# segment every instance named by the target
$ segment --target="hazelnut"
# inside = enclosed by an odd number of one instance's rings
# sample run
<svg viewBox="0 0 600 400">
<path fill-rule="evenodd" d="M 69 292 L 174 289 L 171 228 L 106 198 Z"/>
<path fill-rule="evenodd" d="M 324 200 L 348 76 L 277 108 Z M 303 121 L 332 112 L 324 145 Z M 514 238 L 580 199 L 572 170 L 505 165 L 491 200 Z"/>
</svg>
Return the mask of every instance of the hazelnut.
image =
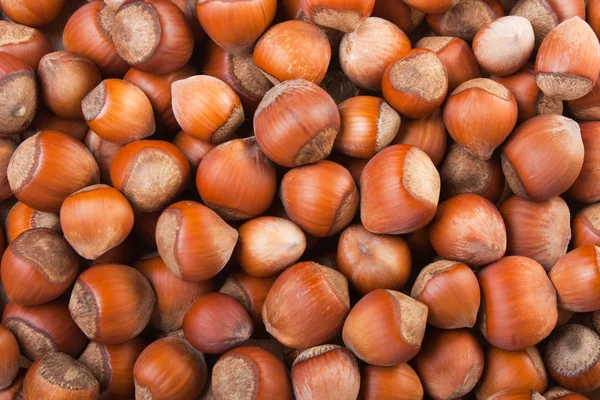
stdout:
<svg viewBox="0 0 600 400">
<path fill-rule="evenodd" d="M 383 74 L 382 91 L 385 98 L 399 113 L 410 118 L 421 118 L 427 116 L 439 107 L 445 99 L 448 88 L 448 74 L 444 65 L 433 51 L 426 49 L 414 49 L 405 54 L 402 58 L 388 65 Z"/>
<path fill-rule="evenodd" d="M 221 271 L 229 260 L 232 254 L 238 239 L 238 234 L 236 230 L 228 225 L 214 212 L 202 204 L 191 201 L 181 201 L 170 206 L 160 215 L 156 228 L 156 240 L 159 254 L 172 273 L 180 279 L 193 282 L 203 281 L 211 278 Z"/>
<path fill-rule="evenodd" d="M 293 79 L 304 79 L 313 83 L 320 84 L 326 74 L 331 56 L 331 49 L 327 37 L 321 29 L 308 22 L 294 20 L 278 24 L 269 29 L 258 41 L 253 52 L 253 58 L 255 63 L 270 81 L 274 84 Z"/>
<path fill-rule="evenodd" d="M 573 247 L 577 248 L 589 245 L 600 245 L 600 236 L 598 227 L 600 226 L 600 204 L 593 204 L 585 207 L 576 213 L 572 221 L 573 239 Z"/>
<path fill-rule="evenodd" d="M 28 127 L 31 123 L 37 111 L 38 105 L 38 99 L 36 77 L 32 68 L 27 64 L 16 57 L 8 53 L 0 52 L 0 135 L 5 136 L 13 136 Z"/>
<path fill-rule="evenodd" d="M 296 400 L 310 399 L 337 400 L 355 400 L 359 393 L 361 378 L 357 360 L 349 350 L 336 345 L 324 345 L 310 348 L 301 352 L 295 360 L 291 369 L 291 377 Z"/>
<path fill-rule="evenodd" d="M 19 346 L 15 337 L 11 331 L 2 325 L 0 325 L 0 351 L 3 355 L 0 364 L 0 391 L 4 390 L 11 386 L 19 371 L 19 363 L 20 357 Z"/>
<path fill-rule="evenodd" d="M 311 262 L 301 262 L 287 269 L 276 279 L 265 300 L 262 311 L 263 320 L 267 331 L 285 346 L 295 348 L 305 348 L 327 343 L 342 331 L 342 327 L 350 308 L 350 304 L 347 280 L 342 274 L 330 268 Z"/>
<path fill-rule="evenodd" d="M 141 71 L 161 75 L 173 72 L 184 66 L 191 57 L 193 49 L 193 36 L 183 13 L 173 2 L 166 0 L 137 0 L 125 2 L 116 12 L 111 30 L 111 37 L 118 54 L 131 66 Z"/>
<path fill-rule="evenodd" d="M 427 14 L 426 19 L 427 23 L 433 32 L 439 36 L 443 36 L 458 37 L 467 41 L 471 41 L 479 30 L 493 21 L 505 15 L 502 5 L 498 0 L 459 0 L 446 12 L 439 14 Z"/>
<path fill-rule="evenodd" d="M 52 397 L 59 398 L 78 398 L 99 399 L 99 383 L 89 369 L 84 365 L 78 361 L 63 353 L 55 352 L 57 353 L 49 353 L 32 364 L 25 377 L 23 384 L 23 397 L 26 399 L 51 399 Z"/>
<path fill-rule="evenodd" d="M 442 260 L 430 264 L 421 270 L 415 282 L 410 296 L 429 307 L 427 321 L 431 325 L 443 329 L 472 328 L 475 324 L 480 305 L 480 287 L 474 272 L 464 263 Z"/>
<path fill-rule="evenodd" d="M 199 297 L 192 305 L 185 315 L 183 322 L 183 331 L 185 336 L 194 347 L 203 353 L 220 354 L 240 345 L 252 335 L 254 327 L 251 317 L 241 303 L 235 299 L 223 293 L 210 293 Z"/>
<path fill-rule="evenodd" d="M 190 178 L 190 166 L 185 156 L 174 144 L 157 140 L 140 140 L 128 144 L 120 149 L 114 156 L 111 165 L 111 180 L 115 188 L 121 191 L 135 211 L 150 212 L 159 211 L 169 204 L 184 191 Z"/>
<path fill-rule="evenodd" d="M 29 65 L 33 70 L 37 70 L 41 58 L 46 54 L 51 52 L 51 48 L 50 44 L 42 32 L 36 29 L 23 25 L 7 21 L 0 21 L 0 52 L 8 53 L 20 59 Z"/>
<path fill-rule="evenodd" d="M 7 174 L 11 189 L 17 199 L 36 210 L 48 212 L 58 212 L 64 200 L 71 194 L 89 185 L 99 183 L 99 169 L 92 155 L 84 145 L 69 135 L 56 131 L 46 130 L 33 136 L 21 143 L 14 153 L 8 165 Z"/>
<path fill-rule="evenodd" d="M 102 398 L 131 398 L 135 395 L 133 373 L 134 365 L 137 359 L 147 345 L 144 339 L 138 337 L 119 345 L 105 345 L 95 342 L 90 342 L 78 360 L 90 370 L 99 383 Z"/>
<path fill-rule="evenodd" d="M 276 194 L 277 180 L 275 168 L 269 159 L 260 150 L 255 137 L 243 139 L 236 139 L 219 145 L 208 153 L 200 162 L 196 178 L 196 185 L 199 193 L 204 203 L 222 217 L 228 220 L 243 220 L 256 217 L 264 213 L 270 206 Z"/>
<path fill-rule="evenodd" d="M 409 39 L 402 30 L 392 23 L 382 18 L 371 17 L 366 19 L 358 25 L 356 29 L 344 35 L 340 45 L 339 60 L 342 70 L 352 81 L 362 88 L 379 92 L 382 88 L 382 81 L 386 67 L 392 62 L 407 55 L 411 47 Z"/>
<path fill-rule="evenodd" d="M 542 394 L 548 385 L 548 378 L 541 355 L 535 346 L 519 351 L 506 351 L 490 345 L 485 352 L 485 366 L 482 377 L 478 384 L 476 391 L 477 398 L 481 400 L 490 398 L 494 394 L 505 390 L 516 389 L 532 389 Z"/>
<path fill-rule="evenodd" d="M 156 127 L 151 103 L 145 93 L 137 86 L 129 82 L 118 79 L 106 79 L 87 94 L 81 102 L 83 115 L 88 125 L 94 132 L 105 140 L 123 145 L 133 141 L 146 138 L 154 134 Z"/>
<path fill-rule="evenodd" d="M 505 257 L 482 269 L 478 274 L 482 297 L 482 302 L 479 323 L 481 331 L 488 342 L 492 345 L 501 349 L 514 351 L 523 350 L 537 344 L 549 335 L 556 325 L 558 317 L 556 294 L 551 282 L 542 266 L 532 259 L 519 256 Z"/>
<path fill-rule="evenodd" d="M 60 299 L 45 304 L 34 306 L 21 306 L 14 303 L 8 303 L 3 315 L 2 324 L 14 334 L 19 344 L 21 354 L 29 360 L 34 361 L 51 352 L 62 352 L 77 358 L 85 348 L 88 342 L 84 334 L 78 327 L 70 315 L 67 300 Z"/>
<path fill-rule="evenodd" d="M 584 148 L 579 126 L 576 122 L 560 115 L 548 114 L 534 117 L 520 125 L 512 134 L 503 146 L 501 155 L 503 172 L 512 191 L 517 195 L 537 201 L 548 200 L 565 192 L 576 180 L 582 168 L 584 160 Z"/>
<path fill-rule="evenodd" d="M 401 124 L 400 115 L 383 99 L 371 96 L 357 96 L 344 101 L 338 106 L 341 119 L 341 127 L 334 143 L 334 149 L 351 157 L 369 159 L 389 145 L 397 134 Z"/>
<path fill-rule="evenodd" d="M 134 212 L 126 198 L 117 190 L 106 185 L 93 185 L 75 192 L 65 199 L 60 209 L 60 221 L 62 230 L 66 239 L 76 252 L 88 260 L 94 260 L 123 242 L 127 237 L 133 228 Z"/>
<path fill-rule="evenodd" d="M 339 271 L 346 276 L 352 285 L 362 294 L 366 294 L 375 289 L 389 289 L 398 290 L 403 287 L 409 277 L 411 269 L 411 255 L 406 241 L 400 237 L 374 234 L 365 229 L 361 224 L 350 226 L 343 231 L 338 242 L 337 255 L 337 262 Z"/>
<path fill-rule="evenodd" d="M 238 398 L 249 399 L 272 398 L 272 399 L 289 400 L 293 398 L 292 389 L 285 366 L 274 354 L 257 346 L 241 346 L 226 353 L 218 359 L 213 369 L 211 382 L 213 395 L 215 400 L 225 400 Z"/>
<path fill-rule="evenodd" d="M 333 236 L 345 228 L 352 220 L 357 212 L 359 200 L 359 194 L 353 179 L 349 172 L 342 166 L 330 161 L 320 161 L 320 162 L 295 168 L 286 173 L 281 183 L 280 194 L 283 205 L 290 219 L 311 235 L 319 237 Z M 308 192 L 306 188 L 312 188 Z"/>
<path fill-rule="evenodd" d="M 494 203 L 499 200 L 503 192 L 505 184 L 504 176 L 501 168 L 500 157 L 494 156 L 488 160 L 482 160 L 475 157 L 464 148 L 458 145 L 454 144 L 448 148 L 446 156 L 440 168 L 440 176 L 442 184 L 442 193 L 443 197 L 447 198 L 461 194 L 467 194 L 469 193 L 479 195 Z"/>
<path fill-rule="evenodd" d="M 156 341 L 146 347 L 137 359 L 133 371 L 136 398 L 198 398 L 202 392 L 207 382 L 207 368 L 203 354 L 190 345 L 185 339 L 174 337 L 167 337 Z"/>
<path fill-rule="evenodd" d="M 412 145 L 420 149 L 430 157 L 435 166 L 438 166 L 444 157 L 446 151 L 447 137 L 447 132 L 444 124 L 441 110 L 437 109 L 427 116 L 419 119 L 402 119 L 399 131 L 391 143 L 396 144 L 407 144 Z"/>
<path fill-rule="evenodd" d="M 422 151 L 414 146 L 402 144 L 388 147 L 373 157 L 368 163 L 364 169 L 360 179 L 361 195 L 360 209 L 361 220 L 366 229 L 374 233 L 383 234 L 401 234 L 413 232 L 427 225 L 435 217 L 440 191 L 440 179 L 439 174 L 430 158 Z M 405 213 L 399 213 L 397 209 L 405 209 Z"/>
<path fill-rule="evenodd" d="M 558 305 L 564 309 L 576 312 L 592 312 L 600 309 L 600 273 L 599 269 L 600 251 L 600 247 L 593 245 L 586 245 L 588 246 L 578 247 L 565 255 L 557 261 L 550 271 L 549 276 L 556 290 L 558 299 Z"/>
<path fill-rule="evenodd" d="M 564 388 L 580 392 L 590 392 L 600 386 L 600 366 L 599 362 L 600 338 L 597 333 L 585 326 L 576 324 L 570 324 L 559 328 L 551 335 L 547 345 L 544 358 L 546 367 L 550 376 Z"/>
<path fill-rule="evenodd" d="M 575 199 L 584 203 L 592 203 L 600 201 L 600 183 L 598 182 L 600 178 L 600 141 L 598 137 L 600 132 L 600 122 L 585 122 L 579 124 L 582 139 L 584 147 L 584 157 L 583 166 L 579 175 L 574 183 L 568 190 L 568 194 Z"/>
<path fill-rule="evenodd" d="M 287 219 L 268 216 L 262 216 L 247 221 L 238 228 L 239 240 L 235 253 L 236 261 L 245 272 L 256 277 L 269 277 L 277 274 L 296 262 L 302 255 L 306 248 L 306 236 L 297 225 Z"/>
<path fill-rule="evenodd" d="M 37 305 L 47 303 L 60 297 L 73 283 L 79 272 L 79 264 L 76 254 L 61 235 L 50 229 L 44 228 L 26 230 L 21 234 L 9 245 L 2 258 L 1 275 L 4 288 L 9 299 L 14 302 L 21 305 Z"/>
<path fill-rule="evenodd" d="M 84 56 L 66 51 L 59 51 L 47 54 L 40 59 L 38 73 L 40 81 L 41 90 L 45 103 L 51 111 L 61 117 L 69 119 L 83 119 L 84 115 L 82 111 L 81 103 L 88 93 L 103 81 L 101 72 L 93 62 Z"/>
<path fill-rule="evenodd" d="M 452 197 L 440 204 L 436 215 L 429 227 L 429 236 L 432 246 L 440 256 L 446 259 L 460 261 L 478 268 L 498 260 L 505 254 L 507 241 L 506 230 L 502 216 L 494 205 L 488 200 L 478 195 L 472 194 L 463 194 Z"/>
<path fill-rule="evenodd" d="M 560 258 L 565 255 L 571 238 L 569 206 L 558 196 L 542 202 L 536 202 L 516 196 L 512 196 L 501 205 L 499 209 L 505 223 L 507 234 L 507 254 L 528 257 L 533 259 L 542 265 L 548 272 Z"/>
<path fill-rule="evenodd" d="M 465 329 L 443 331 L 435 330 L 428 332 L 423 341 L 422 350 L 417 354 L 412 363 L 421 380 L 426 393 L 434 399 L 451 399 L 463 396 L 470 392 L 475 386 L 482 374 L 484 366 L 484 356 L 483 351 L 475 336 Z"/>
<path fill-rule="evenodd" d="M 257 109 L 254 118 L 254 127 L 257 143 L 261 149 L 269 159 L 282 166 L 291 167 L 317 162 L 325 158 L 330 154 L 337 134 L 340 128 L 340 116 L 336 105 L 332 98 L 321 88 L 315 84 L 301 79 L 284 81 L 267 92 Z"/>
<path fill-rule="evenodd" d="M 378 366 L 391 366 L 407 362 L 419 352 L 425 331 L 428 309 L 425 305 L 399 292 L 390 290 L 376 289 L 360 299 L 349 313 L 344 324 L 342 333 L 344 344 L 360 359 L 370 364 Z"/>
<path fill-rule="evenodd" d="M 516 72 L 526 63 L 533 51 L 535 38 L 534 31 L 530 22 L 526 18 L 518 16 L 508 16 L 497 19 L 479 30 L 473 40 L 473 52 L 480 66 L 493 75 L 504 76 L 512 74 Z"/>
<path fill-rule="evenodd" d="M 494 150 L 506 139 L 513 129 L 517 121 L 518 109 L 515 97 L 508 89 L 500 84 L 489 79 L 477 78 L 463 83 L 449 95 L 443 112 L 444 120 L 448 132 L 454 141 L 471 153 L 474 157 L 484 160 L 490 159 Z"/>
<path fill-rule="evenodd" d="M 156 297 L 148 281 L 139 271 L 127 266 L 115 264 L 104 264 L 87 269 L 79 276 L 73 289 L 69 304 L 69 310 L 74 320 L 89 339 L 104 344 L 120 344 L 130 340 L 142 332 L 150 320 Z M 115 287 L 121 288 L 117 293 Z"/>
<path fill-rule="evenodd" d="M 597 82 L 600 71 L 600 45 L 594 32 L 584 20 L 577 16 L 566 20 L 558 25 L 544 38 L 537 55 L 535 65 L 535 76 L 536 82 L 542 91 L 548 96 L 567 100 L 574 100 L 582 97 L 589 93 Z M 573 42 L 572 37 L 578 37 L 577 41 Z"/>
<path fill-rule="evenodd" d="M 389 398 L 387 399 L 395 398 L 399 400 L 420 400 L 423 398 L 424 390 L 418 375 L 409 364 L 398 364 L 397 366 L 385 367 L 370 365 L 366 364 L 362 369 L 361 395 L 364 400 L 375 400 Z"/>
<path fill-rule="evenodd" d="M 353 32 L 363 20 L 370 16 L 376 0 L 346 0 L 341 4 L 336 0 L 301 0 L 301 4 L 305 15 L 315 24 L 331 28 L 345 32 Z"/>
<path fill-rule="evenodd" d="M 111 33 L 116 10 L 120 4 L 112 8 L 108 5 L 108 1 L 116 2 L 114 0 L 108 0 L 107 2 L 95 1 L 84 5 L 72 14 L 66 24 L 62 38 L 65 50 L 85 56 L 94 62 L 107 77 L 122 77 L 130 66 L 119 55 L 111 39 Z"/>
</svg>

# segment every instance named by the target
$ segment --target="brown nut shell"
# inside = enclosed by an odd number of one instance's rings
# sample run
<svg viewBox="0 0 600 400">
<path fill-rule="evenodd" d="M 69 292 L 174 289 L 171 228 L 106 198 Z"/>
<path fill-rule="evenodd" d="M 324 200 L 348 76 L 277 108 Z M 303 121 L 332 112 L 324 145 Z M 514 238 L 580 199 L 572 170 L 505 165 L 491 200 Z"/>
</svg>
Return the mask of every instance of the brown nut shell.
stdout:
<svg viewBox="0 0 600 400">
<path fill-rule="evenodd" d="M 154 134 L 156 127 L 153 112 L 152 105 L 144 92 L 132 83 L 118 79 L 106 79 L 87 94 L 81 103 L 83 115 L 89 127 L 97 134 L 105 140 L 123 145 L 133 141 L 143 139 Z"/>
<path fill-rule="evenodd" d="M 13 136 L 28 127 L 33 120 L 38 108 L 38 96 L 36 78 L 34 71 L 28 64 L 16 57 L 8 53 L 0 52 L 0 136 Z"/>
<path fill-rule="evenodd" d="M 352 220 L 357 212 L 359 200 L 359 194 L 353 179 L 349 172 L 342 166 L 333 162 L 325 160 L 317 163 L 294 168 L 285 174 L 282 181 L 280 191 L 280 197 L 286 212 L 290 219 L 311 235 L 319 237 L 333 236 L 346 227 Z M 306 188 L 311 188 L 309 192 Z"/>
<path fill-rule="evenodd" d="M 478 195 L 472 194 L 463 194 L 452 197 L 440 204 L 435 217 L 429 226 L 429 238 L 433 247 L 440 256 L 446 259 L 459 261 L 475 267 L 480 267 L 498 260 L 505 254 L 507 241 L 506 230 L 502 216 L 494 205 L 488 200 Z"/>
<path fill-rule="evenodd" d="M 208 36 L 221 47 L 229 53 L 236 55 L 246 54 L 251 51 L 255 41 L 261 36 L 274 19 L 277 6 L 277 0 L 251 0 L 239 5 L 238 2 L 199 0 L 196 6 L 196 11 L 199 22 Z"/>
<path fill-rule="evenodd" d="M 66 50 L 83 55 L 93 61 L 106 76 L 119 78 L 123 76 L 129 67 L 127 63 L 121 58 L 112 42 L 111 34 L 116 8 L 112 9 L 107 2 L 98 1 L 94 1 L 86 4 L 73 13 L 67 22 L 63 35 L 63 42 Z"/>
<path fill-rule="evenodd" d="M 340 116 L 336 105 L 330 95 L 318 86 L 305 80 L 298 79 L 283 82 L 267 92 L 257 109 L 254 118 L 254 126 L 256 139 L 262 151 L 274 162 L 284 167 L 293 167 L 320 161 L 329 156 L 340 127 Z"/>
<path fill-rule="evenodd" d="M 9 300 L 21 305 L 37 305 L 47 303 L 60 297 L 73 283 L 79 272 L 79 261 L 74 251 L 60 234 L 46 228 L 26 230 L 11 243 L 2 257 L 1 276 L 3 285 Z"/>
<path fill-rule="evenodd" d="M 501 205 L 499 209 L 505 223 L 507 234 L 507 254 L 529 257 L 540 263 L 548 272 L 560 258 L 565 255 L 571 238 L 570 219 L 570 211 L 568 205 L 559 197 L 554 197 L 549 200 L 541 202 L 536 202 L 516 196 L 512 196 Z"/>
<path fill-rule="evenodd" d="M 503 258 L 480 271 L 478 277 L 482 292 L 482 303 L 479 323 L 481 331 L 486 339 L 491 345 L 506 350 L 522 350 L 537 344 L 549 335 L 556 325 L 558 317 L 557 302 L 556 294 L 551 282 L 542 266 L 532 259 L 518 256 L 510 256 Z"/>
<path fill-rule="evenodd" d="M 204 203 L 225 219 L 230 220 L 244 220 L 256 217 L 264 213 L 271 205 L 275 197 L 277 186 L 277 180 L 275 167 L 267 157 L 261 151 L 254 137 L 243 139 L 237 139 L 221 144 L 209 152 L 200 162 L 196 178 L 196 187 Z"/>
<path fill-rule="evenodd" d="M 401 234 L 413 232 L 425 226 L 434 218 L 437 208 L 440 192 L 440 179 L 439 174 L 430 158 L 422 151 L 414 146 L 402 144 L 388 147 L 372 158 L 363 170 L 360 180 L 361 196 L 360 212 L 362 224 L 371 232 L 381 234 Z M 404 213 L 397 213 L 398 208 L 408 211 Z"/>
<path fill-rule="evenodd" d="M 600 310 L 600 247 L 593 245 L 590 245 L 577 248 L 568 253 L 557 261 L 550 271 L 549 276 L 557 292 L 558 302 L 559 306 L 564 309 L 575 312 L 590 312 Z"/>
<path fill-rule="evenodd" d="M 220 357 L 213 368 L 212 377 L 212 391 L 215 399 L 249 398 L 262 399 L 270 398 L 284 400 L 289 400 L 293 399 L 291 386 L 285 366 L 277 357 L 270 352 L 259 347 L 251 346 L 241 346 L 226 353 Z"/>
<path fill-rule="evenodd" d="M 185 132 L 201 140 L 214 144 L 220 144 L 230 139 L 234 132 L 244 121 L 244 112 L 240 99 L 236 93 L 229 85 L 217 78 L 206 75 L 199 75 L 176 81 L 172 85 L 172 103 L 174 115 L 178 123 Z"/>
<path fill-rule="evenodd" d="M 517 195 L 537 201 L 548 200 L 565 192 L 576 180 L 582 168 L 584 161 L 584 147 L 579 126 L 576 122 L 560 115 L 549 114 L 537 116 L 521 124 L 513 133 L 503 146 L 501 155 L 503 172 L 512 191 Z M 558 159 L 555 154 L 561 155 Z"/>
<path fill-rule="evenodd" d="M 411 256 L 409 248 L 405 240 L 399 237 L 375 234 L 370 232 L 361 225 L 351 225 L 343 231 L 339 239 L 336 258 L 339 271 L 346 276 L 351 284 L 362 294 L 366 294 L 375 289 L 387 289 L 400 290 L 408 280 L 411 270 Z"/>
<path fill-rule="evenodd" d="M 428 333 L 423 340 L 422 349 L 412 362 L 416 371 L 421 379 L 426 393 L 433 398 L 440 399 L 451 399 L 463 396 L 473 389 L 481 376 L 484 368 L 484 353 L 475 336 L 465 329 L 443 331 L 435 330 Z"/>
<path fill-rule="evenodd" d="M 166 0 L 137 0 L 125 2 L 116 12 L 111 30 L 112 41 L 119 55 L 131 66 L 139 70 L 160 75 L 171 73 L 184 66 L 191 57 L 194 45 L 193 36 L 182 11 L 173 2 Z"/>
<path fill-rule="evenodd" d="M 238 234 L 236 230 L 228 225 L 213 211 L 201 204 L 191 201 L 183 201 L 174 204 L 169 207 L 161 214 L 156 227 L 156 237 L 159 253 L 167 266 L 179 279 L 194 282 L 210 279 L 222 270 L 231 257 L 238 239 Z"/>
<path fill-rule="evenodd" d="M 360 387 L 360 372 L 356 358 L 348 349 L 335 345 L 322 345 L 305 350 L 299 354 L 295 360 L 291 369 L 291 377 L 295 396 L 297 400 L 317 398 L 325 400 L 353 400 L 357 398 Z"/>
<path fill-rule="evenodd" d="M 383 99 L 371 96 L 357 96 L 344 101 L 338 106 L 341 119 L 341 127 L 334 143 L 334 149 L 351 157 L 369 159 L 389 145 L 396 136 L 401 125 L 400 115 Z"/>
<path fill-rule="evenodd" d="M 462 84 L 449 95 L 444 110 L 444 121 L 449 134 L 455 142 L 470 152 L 473 156 L 485 160 L 489 159 L 496 148 L 503 143 L 516 125 L 518 113 L 518 107 L 514 95 L 505 87 L 500 84 L 489 79 L 481 78 L 476 78 Z"/>
<path fill-rule="evenodd" d="M 399 113 L 410 118 L 421 118 L 427 116 L 439 107 L 446 97 L 448 86 L 448 73 L 443 63 L 433 51 L 426 49 L 413 49 L 400 59 L 388 65 L 383 74 L 382 91 L 385 98 Z"/>
<path fill-rule="evenodd" d="M 30 65 L 33 70 L 37 70 L 40 60 L 43 56 L 51 51 L 51 46 L 44 34 L 36 29 L 23 25 L 7 21 L 0 21 L 0 51 L 11 54 Z"/>
<path fill-rule="evenodd" d="M 297 348 L 304 348 L 326 343 L 331 340 L 342 331 L 344 320 L 350 309 L 350 305 L 347 280 L 343 275 L 334 270 L 312 262 L 301 262 L 287 269 L 278 277 L 268 294 L 262 309 L 263 318 L 267 331 L 280 342 L 288 347 Z"/>
<path fill-rule="evenodd" d="M 136 362 L 133 370 L 136 398 L 199 398 L 206 384 L 208 375 L 206 363 L 203 354 L 196 350 L 184 338 L 168 337 L 156 341 L 151 344 L 141 353 Z"/>
<path fill-rule="evenodd" d="M 90 370 L 99 383 L 101 394 L 103 398 L 132 398 L 135 394 L 133 373 L 134 365 L 137 359 L 147 345 L 146 341 L 139 336 L 129 341 L 119 345 L 105 345 L 95 342 L 90 342 L 78 360 Z"/>
<path fill-rule="evenodd" d="M 184 154 L 174 145 L 167 142 L 155 140 L 142 140 L 130 143 L 122 148 L 115 154 L 111 163 L 111 179 L 114 187 L 121 191 L 136 211 L 147 212 L 153 212 L 161 210 L 176 199 L 186 188 L 190 178 L 190 166 Z"/>
<path fill-rule="evenodd" d="M 380 366 L 392 366 L 409 361 L 419 352 L 425 331 L 428 309 L 425 305 L 399 292 L 390 290 L 376 289 L 363 297 L 352 309 L 345 321 L 342 334 L 344 343 L 358 358 L 370 364 Z"/>
<path fill-rule="evenodd" d="M 352 81 L 362 88 L 373 91 L 381 91 L 384 72 L 387 66 L 392 62 L 404 57 L 410 50 L 411 46 L 408 38 L 403 31 L 392 23 L 381 18 L 370 17 L 366 19 L 353 31 L 344 35 L 340 45 L 339 59 L 342 70 Z"/>
<path fill-rule="evenodd" d="M 83 364 L 66 354 L 58 353 L 49 353 L 35 362 L 29 369 L 25 377 L 23 384 L 23 397 L 27 399 L 41 399 L 48 398 L 50 394 L 53 396 L 64 399 L 99 399 L 99 383 L 89 369 Z"/>
<path fill-rule="evenodd" d="M 127 237 L 133 228 L 134 212 L 126 198 L 117 190 L 106 185 L 93 185 L 76 192 L 66 198 L 61 207 L 60 220 L 62 231 L 66 239 L 77 253 L 88 260 L 95 260 L 105 253 L 121 244 Z"/>
<path fill-rule="evenodd" d="M 537 54 L 535 66 L 535 76 L 536 82 L 540 88 L 546 95 L 566 100 L 574 100 L 580 98 L 589 93 L 597 82 L 600 69 L 600 45 L 594 32 L 586 22 L 579 17 L 573 17 L 557 25 L 544 39 Z M 577 41 L 573 42 L 572 37 L 578 37 Z"/>
<path fill-rule="evenodd" d="M 154 253 L 140 259 L 132 266 L 140 271 L 148 280 L 153 289 L 156 296 L 156 301 L 150 322 L 151 326 L 162 331 L 170 333 L 181 328 L 183 323 L 184 315 L 198 298 L 203 295 L 214 290 L 214 284 L 212 280 L 197 282 L 186 282 L 176 277 L 167 267 L 164 262 L 158 254 Z"/>
<path fill-rule="evenodd" d="M 156 297 L 148 281 L 139 271 L 127 266 L 115 264 L 103 264 L 89 269 L 83 272 L 76 281 L 69 303 L 69 309 L 74 320 L 89 339 L 105 344 L 121 344 L 137 336 L 146 326 L 150 320 Z M 114 287 L 123 288 L 115 293 Z"/>
<path fill-rule="evenodd" d="M 33 361 L 38 359 L 50 352 L 62 352 L 77 358 L 85 348 L 89 341 L 76 324 L 70 315 L 66 299 L 60 299 L 45 304 L 34 306 L 20 306 L 14 303 L 8 303 L 3 315 L 2 324 L 13 332 L 18 341 L 21 354 L 29 360 Z"/>
<path fill-rule="evenodd" d="M 430 264 L 421 270 L 411 291 L 411 297 L 428 306 L 428 324 L 443 329 L 472 328 L 475 324 L 480 305 L 480 289 L 477 278 L 471 269 L 464 263 L 441 260 Z"/>
<path fill-rule="evenodd" d="M 84 115 L 81 107 L 81 103 L 88 93 L 102 81 L 102 75 L 97 66 L 89 59 L 81 55 L 66 51 L 60 51 L 47 54 L 40 59 L 38 74 L 40 81 L 41 90 L 45 103 L 53 113 L 63 118 L 72 119 L 83 119 Z"/>
</svg>

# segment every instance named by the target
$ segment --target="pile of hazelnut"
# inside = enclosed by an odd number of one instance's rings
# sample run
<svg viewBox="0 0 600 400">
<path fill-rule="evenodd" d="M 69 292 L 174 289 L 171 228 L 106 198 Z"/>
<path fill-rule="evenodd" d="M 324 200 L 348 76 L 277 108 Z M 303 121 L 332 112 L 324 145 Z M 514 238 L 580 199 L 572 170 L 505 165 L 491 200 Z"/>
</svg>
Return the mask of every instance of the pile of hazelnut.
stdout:
<svg viewBox="0 0 600 400">
<path fill-rule="evenodd" d="M 422 399 L 577 400 L 600 395 L 600 325 L 600 0 L 0 0 L 0 283 L 0 399 L 51 400 L 130 399 L 149 400 L 418 400 Z"/>
</svg>

